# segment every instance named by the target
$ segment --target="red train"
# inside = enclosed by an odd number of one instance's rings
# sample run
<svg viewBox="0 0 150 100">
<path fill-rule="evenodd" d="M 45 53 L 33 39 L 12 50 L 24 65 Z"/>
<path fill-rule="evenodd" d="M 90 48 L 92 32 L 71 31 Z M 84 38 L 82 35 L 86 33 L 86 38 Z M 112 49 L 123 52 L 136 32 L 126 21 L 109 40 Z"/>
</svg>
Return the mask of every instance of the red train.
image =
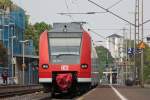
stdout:
<svg viewBox="0 0 150 100">
<path fill-rule="evenodd" d="M 54 23 L 53 28 L 51 32 L 46 31 L 41 34 L 39 44 L 39 82 L 44 85 L 46 91 L 51 91 L 52 95 L 59 92 L 76 92 L 76 91 L 80 92 L 88 89 L 91 87 L 98 85 L 99 81 L 99 71 L 98 60 L 95 48 L 94 49 L 92 41 L 90 35 L 90 34 L 83 30 L 82 25 L 79 23 L 71 22 L 73 23 Z"/>
</svg>

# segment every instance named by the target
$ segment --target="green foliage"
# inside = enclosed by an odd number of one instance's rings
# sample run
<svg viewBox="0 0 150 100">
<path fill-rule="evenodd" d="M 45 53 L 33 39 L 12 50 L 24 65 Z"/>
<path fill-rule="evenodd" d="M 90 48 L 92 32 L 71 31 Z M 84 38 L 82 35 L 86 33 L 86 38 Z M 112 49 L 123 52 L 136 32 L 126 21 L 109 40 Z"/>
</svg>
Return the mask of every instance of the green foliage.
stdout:
<svg viewBox="0 0 150 100">
<path fill-rule="evenodd" d="M 111 54 L 108 49 L 102 46 L 98 46 L 97 48 L 96 46 L 96 49 L 98 56 L 100 60 L 100 62 L 99 62 L 101 66 L 103 66 L 107 64 L 109 64 L 113 62 L 113 58 L 112 58 Z"/>
<path fill-rule="evenodd" d="M 100 68 L 100 76 L 102 76 L 102 72 L 103 72 L 105 67 L 107 66 L 105 65 L 112 64 L 114 59 L 113 58 L 111 55 L 111 54 L 108 49 L 102 46 L 97 46 L 96 49 L 98 55 Z"/>
<path fill-rule="evenodd" d="M 4 47 L 2 43 L 0 43 L 0 63 L 4 66 L 8 65 L 7 64 L 8 59 L 6 58 L 8 58 L 7 53 L 7 49 L 5 48 Z"/>
<path fill-rule="evenodd" d="M 131 41 L 127 39 L 127 40 L 124 41 L 128 43 L 127 44 L 128 47 L 132 47 L 133 49 L 134 45 L 134 40 L 131 40 Z M 126 47 L 124 44 L 124 49 Z"/>
<path fill-rule="evenodd" d="M 147 44 L 144 50 L 144 79 L 145 81 L 150 80 L 150 48 Z"/>
<path fill-rule="evenodd" d="M 42 32 L 46 30 L 50 30 L 51 29 L 51 25 L 48 25 L 48 24 L 44 22 L 36 23 L 33 25 L 29 24 L 29 16 L 26 15 L 25 24 L 26 29 L 25 30 L 25 39 L 32 39 L 33 41 L 36 52 L 37 55 L 38 53 L 38 47 L 39 41 L 39 37 Z"/>
<path fill-rule="evenodd" d="M 30 16 L 29 15 L 25 15 L 25 28 L 27 28 L 29 24 L 29 18 Z"/>
<path fill-rule="evenodd" d="M 0 0 L 0 9 L 11 11 L 14 11 L 15 9 L 15 11 L 20 9 L 20 7 L 18 5 L 14 4 L 13 3 L 11 0 Z"/>
<path fill-rule="evenodd" d="M 6 10 L 8 6 L 10 8 L 12 4 L 11 0 L 0 0 L 0 9 L 2 9 Z"/>
<path fill-rule="evenodd" d="M 33 25 L 29 24 L 29 16 L 27 15 L 25 15 L 25 39 L 34 39 L 34 29 Z"/>
<path fill-rule="evenodd" d="M 26 27 L 25 32 L 25 39 L 34 39 L 34 35 L 35 35 L 34 31 L 34 27 L 30 24 Z"/>
<path fill-rule="evenodd" d="M 39 38 L 40 34 L 46 30 L 50 30 L 51 29 L 51 25 L 49 25 L 44 22 L 39 22 L 41 23 L 35 23 L 33 26 L 35 31 L 34 32 L 34 44 L 37 51 L 38 54 L 38 48 Z"/>
<path fill-rule="evenodd" d="M 39 22 L 41 23 L 36 23 L 35 22 L 34 27 L 38 36 L 42 33 L 41 32 L 45 31 L 46 30 L 50 30 L 51 28 L 51 26 L 50 26 L 44 22 Z"/>
</svg>

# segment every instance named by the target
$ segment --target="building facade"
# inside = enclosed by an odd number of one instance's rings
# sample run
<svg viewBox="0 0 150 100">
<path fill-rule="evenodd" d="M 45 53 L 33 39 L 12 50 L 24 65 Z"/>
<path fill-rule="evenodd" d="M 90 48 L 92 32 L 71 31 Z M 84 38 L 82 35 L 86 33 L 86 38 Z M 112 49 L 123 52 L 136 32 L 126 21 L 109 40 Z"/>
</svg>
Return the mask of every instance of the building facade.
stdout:
<svg viewBox="0 0 150 100">
<path fill-rule="evenodd" d="M 122 59 L 124 55 L 124 53 L 122 51 L 124 50 L 123 45 L 123 37 L 119 35 L 115 34 L 113 34 L 111 35 L 106 38 L 107 40 L 107 48 L 111 53 L 111 54 L 113 57 L 114 58 L 117 60 L 122 61 Z"/>
<path fill-rule="evenodd" d="M 0 41 L 3 43 L 4 47 L 8 49 L 8 54 L 10 57 L 12 49 L 13 49 L 14 56 L 16 54 L 21 54 L 22 49 L 21 47 L 21 43 L 20 45 L 19 41 L 23 40 L 25 27 L 25 11 L 21 8 L 18 7 L 18 8 L 11 11 L 5 11 L 2 9 L 0 9 L 1 16 L 0 17 L 0 27 L 1 25 L 0 30 L 1 30 L 0 33 Z M 12 38 L 14 36 L 16 37 L 13 40 L 12 42 Z M 13 46 L 12 48 L 12 43 L 13 41 Z"/>
<path fill-rule="evenodd" d="M 28 40 L 28 43 L 24 45 L 24 55 L 23 54 L 23 43 L 20 42 L 23 40 L 24 40 L 25 22 L 25 11 L 21 8 L 17 6 L 12 10 L 6 10 L 0 9 L 0 41 L 3 45 L 8 51 L 8 65 L 6 66 L 0 66 L 0 75 L 4 69 L 6 69 L 8 73 L 8 78 L 9 76 L 8 82 L 11 84 L 20 84 L 24 83 L 23 80 L 26 83 L 32 83 L 33 79 L 32 80 L 32 75 L 34 75 L 33 71 L 34 73 L 36 69 L 37 68 L 33 68 L 35 57 L 33 57 L 34 53 L 33 44 L 33 40 Z M 22 68 L 23 56 L 24 56 L 24 61 L 26 65 L 26 67 L 24 71 L 24 73 Z M 25 75 L 23 76 L 22 72 Z M 24 80 L 21 79 L 24 77 Z M 0 82 L 1 84 L 1 80 L 0 78 Z M 37 57 L 36 58 L 37 60 Z"/>
</svg>

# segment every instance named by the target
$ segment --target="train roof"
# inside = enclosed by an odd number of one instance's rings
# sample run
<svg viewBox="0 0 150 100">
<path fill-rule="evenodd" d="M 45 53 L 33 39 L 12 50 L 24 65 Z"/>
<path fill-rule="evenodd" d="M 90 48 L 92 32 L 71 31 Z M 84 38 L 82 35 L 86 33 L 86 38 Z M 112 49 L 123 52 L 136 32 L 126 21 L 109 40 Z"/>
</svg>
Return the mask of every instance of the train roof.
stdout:
<svg viewBox="0 0 150 100">
<path fill-rule="evenodd" d="M 117 34 L 113 34 L 107 37 L 108 38 L 116 37 L 119 38 L 123 38 L 123 37 Z"/>
<path fill-rule="evenodd" d="M 53 29 L 49 32 L 83 32 L 82 23 L 78 22 L 71 22 L 67 23 L 54 23 L 53 25 Z"/>
</svg>

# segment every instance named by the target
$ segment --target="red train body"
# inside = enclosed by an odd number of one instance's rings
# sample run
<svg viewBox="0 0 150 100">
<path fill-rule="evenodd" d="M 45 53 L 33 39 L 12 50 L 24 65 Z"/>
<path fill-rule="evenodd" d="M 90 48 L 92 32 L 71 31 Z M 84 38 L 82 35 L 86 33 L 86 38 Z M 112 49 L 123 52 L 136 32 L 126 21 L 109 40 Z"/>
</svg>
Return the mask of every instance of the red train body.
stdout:
<svg viewBox="0 0 150 100">
<path fill-rule="evenodd" d="M 90 34 L 83 30 L 81 25 L 78 23 L 58 23 L 54 24 L 54 27 L 50 33 L 46 31 L 41 34 L 39 44 L 39 81 L 46 89 L 47 90 L 52 91 L 52 93 L 59 92 L 79 90 L 80 91 L 87 89 L 92 86 L 96 86 L 99 82 L 99 72 L 97 55 L 92 43 L 91 39 Z"/>
</svg>

